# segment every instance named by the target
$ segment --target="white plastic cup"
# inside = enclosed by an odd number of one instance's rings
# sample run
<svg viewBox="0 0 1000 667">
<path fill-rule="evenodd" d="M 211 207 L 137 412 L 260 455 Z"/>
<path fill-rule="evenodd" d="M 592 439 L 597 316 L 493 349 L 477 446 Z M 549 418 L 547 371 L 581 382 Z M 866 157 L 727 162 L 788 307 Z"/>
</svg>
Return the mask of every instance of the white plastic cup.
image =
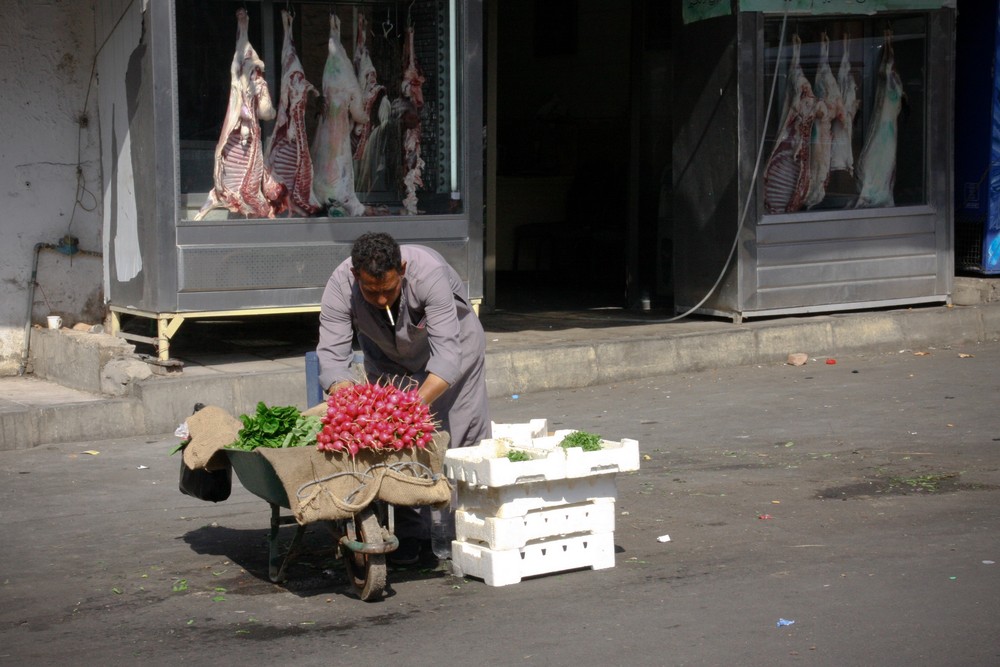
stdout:
<svg viewBox="0 0 1000 667">
<path fill-rule="evenodd" d="M 47 317 L 47 324 L 48 328 L 54 330 L 62 328 L 62 320 L 61 316 L 55 315 L 51 315 Z"/>
</svg>

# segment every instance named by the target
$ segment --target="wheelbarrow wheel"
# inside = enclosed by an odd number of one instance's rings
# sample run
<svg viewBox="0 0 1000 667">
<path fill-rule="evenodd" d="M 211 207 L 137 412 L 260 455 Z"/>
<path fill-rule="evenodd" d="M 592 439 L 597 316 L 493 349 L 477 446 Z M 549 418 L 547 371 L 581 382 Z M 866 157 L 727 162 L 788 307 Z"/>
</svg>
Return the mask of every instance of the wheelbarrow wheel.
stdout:
<svg viewBox="0 0 1000 667">
<path fill-rule="evenodd" d="M 386 555 L 382 553 L 362 553 L 345 549 L 344 556 L 347 574 L 360 598 L 365 601 L 371 601 L 381 599 L 386 583 Z M 353 521 L 347 521 L 347 533 L 350 540 L 363 543 L 381 543 L 385 541 L 386 533 L 373 507 L 369 506 L 356 513 Z"/>
</svg>

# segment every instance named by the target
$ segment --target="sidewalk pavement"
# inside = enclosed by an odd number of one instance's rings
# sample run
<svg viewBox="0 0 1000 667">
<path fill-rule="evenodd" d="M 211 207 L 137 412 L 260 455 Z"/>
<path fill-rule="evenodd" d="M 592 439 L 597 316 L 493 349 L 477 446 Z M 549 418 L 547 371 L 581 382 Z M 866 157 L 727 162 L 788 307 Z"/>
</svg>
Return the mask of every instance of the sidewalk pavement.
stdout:
<svg viewBox="0 0 1000 667">
<path fill-rule="evenodd" d="M 1000 301 L 964 306 L 930 306 L 745 321 L 737 326 L 728 320 L 694 318 L 669 323 L 669 314 L 595 311 L 569 313 L 483 314 L 487 337 L 487 379 L 490 398 L 597 385 L 630 379 L 724 367 L 786 363 L 790 353 L 804 353 L 813 362 L 861 353 L 894 352 L 1000 339 Z M 195 402 L 219 406 L 235 415 L 253 412 L 257 403 L 306 407 L 304 354 L 315 346 L 312 329 L 300 327 L 305 333 L 291 341 L 225 340 L 222 349 L 201 337 L 175 352 L 184 365 L 181 372 L 166 372 L 139 359 L 132 346 L 104 334 L 34 328 L 32 332 L 33 375 L 0 378 L 0 451 L 30 448 L 42 444 L 170 433 L 191 414 Z"/>
</svg>

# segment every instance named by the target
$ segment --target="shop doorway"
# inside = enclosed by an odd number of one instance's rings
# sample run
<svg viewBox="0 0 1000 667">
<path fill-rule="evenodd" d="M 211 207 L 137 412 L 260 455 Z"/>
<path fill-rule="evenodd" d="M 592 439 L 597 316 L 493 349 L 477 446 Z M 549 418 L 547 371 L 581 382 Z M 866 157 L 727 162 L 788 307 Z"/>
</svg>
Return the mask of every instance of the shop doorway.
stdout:
<svg viewBox="0 0 1000 667">
<path fill-rule="evenodd" d="M 486 310 L 633 311 L 651 303 L 656 310 L 672 309 L 670 191 L 671 187 L 670 56 L 671 4 L 652 0 L 612 3 L 599 0 L 488 0 L 486 15 L 486 201 Z"/>
</svg>

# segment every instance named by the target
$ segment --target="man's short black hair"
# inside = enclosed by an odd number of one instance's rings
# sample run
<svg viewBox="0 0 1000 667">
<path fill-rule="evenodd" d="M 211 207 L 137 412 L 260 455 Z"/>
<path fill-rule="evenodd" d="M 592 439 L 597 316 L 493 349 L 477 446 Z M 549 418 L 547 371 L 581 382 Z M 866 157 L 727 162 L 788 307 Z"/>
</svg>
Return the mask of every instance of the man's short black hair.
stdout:
<svg viewBox="0 0 1000 667">
<path fill-rule="evenodd" d="M 400 247 L 390 234 L 379 232 L 366 232 L 356 239 L 353 245 L 351 255 L 353 269 L 358 272 L 363 271 L 376 278 L 382 278 L 387 271 L 401 271 L 402 265 Z"/>
</svg>

